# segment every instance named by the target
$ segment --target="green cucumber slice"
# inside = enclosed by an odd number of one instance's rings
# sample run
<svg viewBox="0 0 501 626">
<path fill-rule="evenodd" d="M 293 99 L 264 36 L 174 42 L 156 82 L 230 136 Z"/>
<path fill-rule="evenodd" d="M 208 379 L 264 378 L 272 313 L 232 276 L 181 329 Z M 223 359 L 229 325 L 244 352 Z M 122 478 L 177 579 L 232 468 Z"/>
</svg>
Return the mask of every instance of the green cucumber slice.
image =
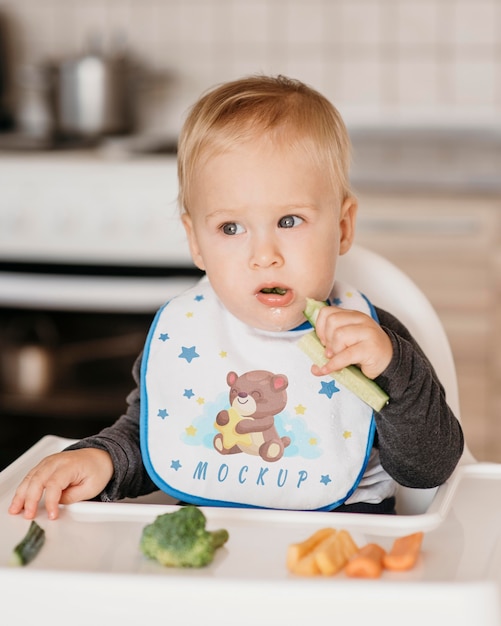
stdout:
<svg viewBox="0 0 501 626">
<path fill-rule="evenodd" d="M 316 323 L 320 309 L 324 307 L 328 306 L 326 302 L 320 301 L 310 298 L 306 298 L 306 305 L 303 313 L 306 318 L 315 329 Z"/>
<path fill-rule="evenodd" d="M 24 566 L 31 562 L 38 554 L 45 542 L 45 531 L 33 520 L 30 525 L 26 534 L 19 544 L 17 544 L 13 550 L 11 561 L 11 564 L 15 566 Z"/>
<path fill-rule="evenodd" d="M 379 411 L 389 402 L 389 396 L 372 380 L 365 376 L 361 370 L 355 365 L 351 365 L 340 370 L 335 371 L 330 374 L 334 380 L 356 395 L 363 401 L 377 411 Z M 318 366 L 323 366 L 328 360 L 325 356 L 325 349 L 314 330 L 300 338 L 297 344 L 300 349 Z M 308 298 L 304 312 L 306 318 L 314 328 L 318 315 L 319 310 L 328 304 Z"/>
</svg>

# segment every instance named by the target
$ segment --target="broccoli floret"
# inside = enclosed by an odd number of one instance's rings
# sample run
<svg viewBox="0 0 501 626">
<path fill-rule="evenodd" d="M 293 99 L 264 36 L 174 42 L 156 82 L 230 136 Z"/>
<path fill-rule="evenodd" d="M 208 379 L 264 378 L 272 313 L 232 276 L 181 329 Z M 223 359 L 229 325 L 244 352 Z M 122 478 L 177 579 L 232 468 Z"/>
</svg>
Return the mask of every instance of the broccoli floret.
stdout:
<svg viewBox="0 0 501 626">
<path fill-rule="evenodd" d="M 230 538 L 227 530 L 223 529 L 212 531 L 206 531 L 206 518 L 200 509 L 192 505 L 187 505 L 173 512 L 160 515 L 150 524 L 143 529 L 140 545 L 142 552 L 148 557 L 156 560 L 164 566 L 181 567 L 203 567 L 207 565 L 213 560 L 216 549 L 224 544 Z"/>
</svg>

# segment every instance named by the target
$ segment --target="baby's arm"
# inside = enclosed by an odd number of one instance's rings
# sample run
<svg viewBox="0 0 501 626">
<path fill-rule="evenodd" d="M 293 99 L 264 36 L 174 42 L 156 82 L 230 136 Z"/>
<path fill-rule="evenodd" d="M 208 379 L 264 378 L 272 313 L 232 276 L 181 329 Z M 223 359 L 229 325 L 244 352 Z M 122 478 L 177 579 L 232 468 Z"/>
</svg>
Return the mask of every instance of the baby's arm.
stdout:
<svg viewBox="0 0 501 626">
<path fill-rule="evenodd" d="M 381 412 L 375 414 L 378 443 L 381 461 L 387 472 L 401 484 L 415 488 L 430 488 L 441 484 L 447 480 L 456 466 L 463 451 L 464 441 L 461 426 L 448 404 L 445 390 L 432 366 L 420 347 L 406 328 L 388 312 L 377 309 L 381 324 L 392 339 L 394 356 L 387 370 L 375 381 L 387 392 L 391 399 Z"/>
<path fill-rule="evenodd" d="M 110 480 L 113 474 L 113 466 L 111 458 L 107 452 L 97 449 L 88 448 L 79 450 L 65 451 L 51 455 L 45 458 L 27 474 L 16 490 L 8 512 L 14 515 L 24 510 L 24 518 L 29 519 L 35 518 L 40 501 L 45 493 L 45 505 L 49 519 L 56 519 L 58 515 L 58 505 L 72 503 L 93 498 L 103 490 Z"/>
<path fill-rule="evenodd" d="M 374 379 L 382 373 L 388 366 L 392 358 L 393 352 L 391 340 L 378 323 L 369 316 L 361 312 L 342 309 L 334 306 L 320 308 L 316 324 L 316 332 L 320 340 L 326 349 L 325 354 L 329 360 L 323 367 L 313 366 L 312 373 L 322 376 L 350 365 L 357 365 L 368 378 Z"/>
</svg>

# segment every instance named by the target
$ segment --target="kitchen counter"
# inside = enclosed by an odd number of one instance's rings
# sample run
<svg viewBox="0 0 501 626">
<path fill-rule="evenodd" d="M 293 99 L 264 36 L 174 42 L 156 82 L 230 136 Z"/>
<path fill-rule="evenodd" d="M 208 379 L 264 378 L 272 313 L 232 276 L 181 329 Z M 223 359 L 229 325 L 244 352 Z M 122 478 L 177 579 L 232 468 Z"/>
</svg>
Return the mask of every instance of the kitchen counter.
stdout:
<svg viewBox="0 0 501 626">
<path fill-rule="evenodd" d="M 356 126 L 348 128 L 353 146 L 352 181 L 355 190 L 366 191 L 420 192 L 424 190 L 430 192 L 501 194 L 501 130 L 496 128 L 403 126 Z M 35 141 L 13 135 L 0 134 L 0 161 L 23 158 L 28 161 L 53 162 L 60 160 L 71 162 L 97 160 L 103 164 L 131 160 L 136 163 L 147 162 L 153 157 L 175 157 L 175 139 L 148 136 L 112 137 L 85 147 L 80 150 L 70 146 L 51 147 L 47 141 Z"/>
<path fill-rule="evenodd" d="M 368 191 L 464 193 L 473 194 L 501 194 L 501 132 L 497 129 L 416 128 L 355 128 L 350 130 L 353 147 L 352 182 L 355 190 Z"/>
</svg>

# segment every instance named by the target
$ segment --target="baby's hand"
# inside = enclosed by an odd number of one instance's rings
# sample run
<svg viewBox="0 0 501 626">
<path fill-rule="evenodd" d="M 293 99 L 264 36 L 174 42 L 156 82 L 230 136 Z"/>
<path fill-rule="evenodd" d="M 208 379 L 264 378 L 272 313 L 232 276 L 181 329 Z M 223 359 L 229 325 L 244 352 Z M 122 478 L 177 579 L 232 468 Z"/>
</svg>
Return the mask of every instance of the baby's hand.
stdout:
<svg viewBox="0 0 501 626">
<path fill-rule="evenodd" d="M 320 308 L 316 324 L 316 332 L 320 340 L 325 347 L 325 355 L 329 360 L 323 367 L 313 366 L 311 371 L 317 375 L 325 375 L 350 365 L 357 365 L 368 378 L 374 379 L 382 373 L 390 363 L 393 352 L 391 341 L 380 325 L 369 316 L 361 312 L 343 309 L 333 306 Z"/>
<path fill-rule="evenodd" d="M 15 515 L 24 510 L 24 518 L 29 519 L 34 519 L 37 513 L 38 505 L 45 492 L 45 506 L 49 519 L 56 519 L 59 513 L 58 504 L 70 504 L 78 501 L 90 499 L 98 495 L 107 485 L 113 474 L 113 467 L 110 455 L 103 450 L 88 448 L 70 451 L 65 451 L 48 456 L 30 471 L 17 488 L 9 508 L 9 513 Z"/>
</svg>

